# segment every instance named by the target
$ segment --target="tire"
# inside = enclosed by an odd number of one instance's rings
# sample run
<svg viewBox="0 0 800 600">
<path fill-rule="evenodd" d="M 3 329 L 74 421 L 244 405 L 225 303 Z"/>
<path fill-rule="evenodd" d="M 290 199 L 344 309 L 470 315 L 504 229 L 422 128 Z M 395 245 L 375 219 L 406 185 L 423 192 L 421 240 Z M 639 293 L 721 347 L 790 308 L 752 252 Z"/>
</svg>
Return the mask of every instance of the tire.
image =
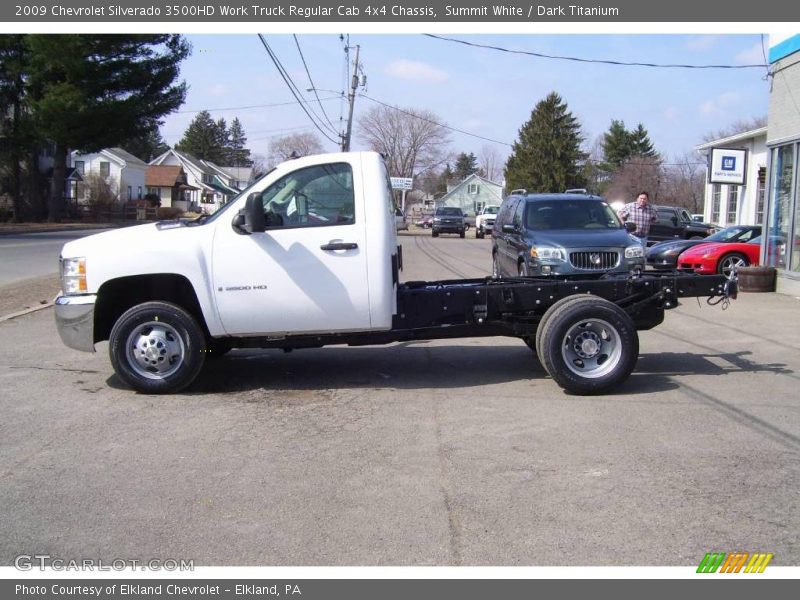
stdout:
<svg viewBox="0 0 800 600">
<path fill-rule="evenodd" d="M 203 330 L 194 318 L 182 308 L 174 304 L 163 302 L 147 302 L 133 307 L 124 313 L 114 324 L 109 339 L 109 349 L 112 366 L 119 377 L 137 391 L 149 394 L 165 394 L 180 391 L 192 383 L 199 373 L 204 363 L 206 346 Z"/>
<path fill-rule="evenodd" d="M 538 325 L 534 339 L 535 343 L 535 351 L 538 357 L 542 354 L 541 341 L 543 332 L 550 317 L 562 307 L 567 304 L 570 304 L 576 301 L 582 301 L 586 294 L 575 294 L 560 299 L 550 306 L 544 314 Z"/>
<path fill-rule="evenodd" d="M 463 230 L 459 233 L 459 237 L 463 239 L 464 237 L 465 239 L 465 230 Z"/>
<path fill-rule="evenodd" d="M 539 358 L 546 370 L 559 386 L 569 392 L 581 395 L 588 395 L 606 392 L 621 384 L 628 378 L 638 359 L 638 335 L 632 319 L 620 308 L 607 300 L 589 295 L 582 295 L 574 301 L 566 302 L 553 312 L 543 327 L 539 348 Z"/>
<path fill-rule="evenodd" d="M 499 262 L 497 252 L 494 252 L 492 256 L 492 278 L 497 279 L 501 277 L 500 272 Z"/>
<path fill-rule="evenodd" d="M 481 229 L 480 228 L 476 230 L 476 238 L 479 239 L 484 239 L 485 237 L 485 232 Z"/>
<path fill-rule="evenodd" d="M 435 229 L 432 229 L 432 237 L 437 237 L 439 236 L 439 232 Z"/>
<path fill-rule="evenodd" d="M 518 263 L 518 276 L 521 277 L 528 277 L 529 273 L 527 263 L 523 260 Z"/>
<path fill-rule="evenodd" d="M 739 253 L 734 252 L 725 255 L 718 260 L 717 273 L 730 277 L 737 268 L 747 266 L 750 264 L 747 257 Z"/>
</svg>

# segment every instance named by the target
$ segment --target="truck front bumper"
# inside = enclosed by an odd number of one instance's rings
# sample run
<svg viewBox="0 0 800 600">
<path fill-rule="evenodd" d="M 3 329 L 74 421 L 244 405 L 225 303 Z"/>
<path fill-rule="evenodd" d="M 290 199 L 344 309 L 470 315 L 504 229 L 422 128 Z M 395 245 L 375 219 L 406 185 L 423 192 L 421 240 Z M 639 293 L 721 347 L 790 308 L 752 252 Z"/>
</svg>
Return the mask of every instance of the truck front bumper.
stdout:
<svg viewBox="0 0 800 600">
<path fill-rule="evenodd" d="M 55 317 L 57 329 L 64 344 L 70 348 L 87 352 L 94 352 L 94 338 L 93 333 L 95 304 L 97 295 L 81 295 L 79 296 L 59 296 L 55 302 Z"/>
</svg>

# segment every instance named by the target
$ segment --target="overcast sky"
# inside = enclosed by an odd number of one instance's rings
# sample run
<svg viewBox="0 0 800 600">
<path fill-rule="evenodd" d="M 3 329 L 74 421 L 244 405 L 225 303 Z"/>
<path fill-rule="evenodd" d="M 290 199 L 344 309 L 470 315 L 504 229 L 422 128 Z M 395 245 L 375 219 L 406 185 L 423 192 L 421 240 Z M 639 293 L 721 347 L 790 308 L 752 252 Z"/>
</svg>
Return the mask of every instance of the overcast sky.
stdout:
<svg viewBox="0 0 800 600">
<path fill-rule="evenodd" d="M 431 110 L 448 126 L 503 143 L 494 143 L 452 131 L 452 150 L 479 153 L 483 146 L 492 145 L 505 157 L 536 103 L 555 90 L 579 120 L 588 146 L 608 129 L 612 119 L 622 120 L 631 129 L 641 122 L 649 132 L 656 149 L 669 159 L 693 149 L 707 132 L 719 130 L 734 122 L 767 115 L 769 86 L 765 68 L 712 69 L 655 68 L 588 63 L 542 58 L 473 47 L 414 34 L 390 35 L 353 34 L 349 45 L 360 45 L 360 57 L 367 80 L 366 97 L 401 107 Z M 168 144 L 174 145 L 198 110 L 210 110 L 213 118 L 241 119 L 252 151 L 266 156 L 271 136 L 304 131 L 318 132 L 302 112 L 255 34 L 239 35 L 188 35 L 194 51 L 183 65 L 182 74 L 190 87 L 185 106 L 167 119 L 161 133 Z M 595 60 L 673 64 L 738 66 L 763 63 L 768 39 L 759 35 L 576 35 L 485 35 L 454 34 L 446 36 L 474 43 L 536 53 Z M 339 36 L 330 34 L 298 35 L 298 41 L 315 87 L 336 92 L 318 91 L 327 115 L 338 129 L 347 115 L 345 103 L 335 98 L 345 87 L 345 57 Z M 294 81 L 318 113 L 322 112 L 313 94 L 304 91 L 311 86 L 293 36 L 269 34 L 265 37 Z M 359 114 L 375 102 L 360 96 L 355 105 L 356 129 Z M 336 150 L 335 144 L 325 141 L 327 149 Z M 354 135 L 353 149 L 362 149 Z"/>
</svg>

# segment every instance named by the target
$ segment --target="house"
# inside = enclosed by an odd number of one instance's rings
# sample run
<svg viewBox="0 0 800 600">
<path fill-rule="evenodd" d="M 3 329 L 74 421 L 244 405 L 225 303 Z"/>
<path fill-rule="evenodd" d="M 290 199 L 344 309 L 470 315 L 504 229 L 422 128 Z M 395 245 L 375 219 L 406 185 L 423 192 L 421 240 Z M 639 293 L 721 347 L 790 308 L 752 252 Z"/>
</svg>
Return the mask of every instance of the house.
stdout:
<svg viewBox="0 0 800 600">
<path fill-rule="evenodd" d="M 192 210 L 199 210 L 199 205 L 191 203 L 191 193 L 199 188 L 188 185 L 186 173 L 180 165 L 148 165 L 146 177 L 147 194 L 159 197 L 160 207 L 174 207 L 185 211 Z"/>
<path fill-rule="evenodd" d="M 763 224 L 764 218 L 767 165 L 767 126 L 705 143 L 694 148 L 699 153 L 710 158 L 712 149 L 732 149 L 745 151 L 744 178 L 744 186 L 733 183 L 711 182 L 707 172 L 704 200 L 704 221 L 717 224 L 722 226 Z"/>
<path fill-rule="evenodd" d="M 448 185 L 448 192 L 435 202 L 437 206 L 448 206 L 461 208 L 465 215 L 474 216 L 480 212 L 485 205 L 500 205 L 502 201 L 502 185 L 473 173 L 460 182 L 452 186 Z"/>
<path fill-rule="evenodd" d="M 221 167 L 209 161 L 198 159 L 185 152 L 170 149 L 150 162 L 150 165 L 159 166 L 179 166 L 185 171 L 187 178 L 187 184 L 191 189 L 187 188 L 183 200 L 191 204 L 199 205 L 201 211 L 208 213 L 214 212 L 239 193 L 240 189 L 234 185 L 238 180 Z"/>
<path fill-rule="evenodd" d="M 770 81 L 769 102 L 766 145 L 769 158 L 764 226 L 766 235 L 762 236 L 761 261 L 777 268 L 777 290 L 800 297 L 800 178 L 797 173 L 800 162 L 800 113 L 797 102 L 800 97 L 800 34 L 770 35 L 769 63 Z"/>
<path fill-rule="evenodd" d="M 82 181 L 78 183 L 76 187 L 78 203 L 83 203 L 87 201 L 90 187 L 87 183 L 87 179 L 91 176 L 100 176 L 109 186 L 110 191 L 118 201 L 125 202 L 138 199 L 142 199 L 145 193 L 145 177 L 147 166 L 145 162 L 120 148 L 107 148 L 93 153 L 81 153 L 74 150 L 70 155 L 70 163 L 67 168 L 72 168 L 79 174 Z"/>
</svg>

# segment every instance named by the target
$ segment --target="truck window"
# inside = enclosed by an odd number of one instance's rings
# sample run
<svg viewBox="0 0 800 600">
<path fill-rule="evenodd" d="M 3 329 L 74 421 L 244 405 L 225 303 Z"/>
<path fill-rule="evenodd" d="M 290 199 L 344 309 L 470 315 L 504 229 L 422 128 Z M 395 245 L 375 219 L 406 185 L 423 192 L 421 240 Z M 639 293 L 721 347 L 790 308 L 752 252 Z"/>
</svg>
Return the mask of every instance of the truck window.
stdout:
<svg viewBox="0 0 800 600">
<path fill-rule="evenodd" d="M 352 168 L 346 162 L 333 164 L 317 165 L 295 171 L 285 176 L 262 192 L 262 202 L 267 220 L 268 229 L 329 226 L 353 224 L 355 220 L 355 209 Z"/>
</svg>

